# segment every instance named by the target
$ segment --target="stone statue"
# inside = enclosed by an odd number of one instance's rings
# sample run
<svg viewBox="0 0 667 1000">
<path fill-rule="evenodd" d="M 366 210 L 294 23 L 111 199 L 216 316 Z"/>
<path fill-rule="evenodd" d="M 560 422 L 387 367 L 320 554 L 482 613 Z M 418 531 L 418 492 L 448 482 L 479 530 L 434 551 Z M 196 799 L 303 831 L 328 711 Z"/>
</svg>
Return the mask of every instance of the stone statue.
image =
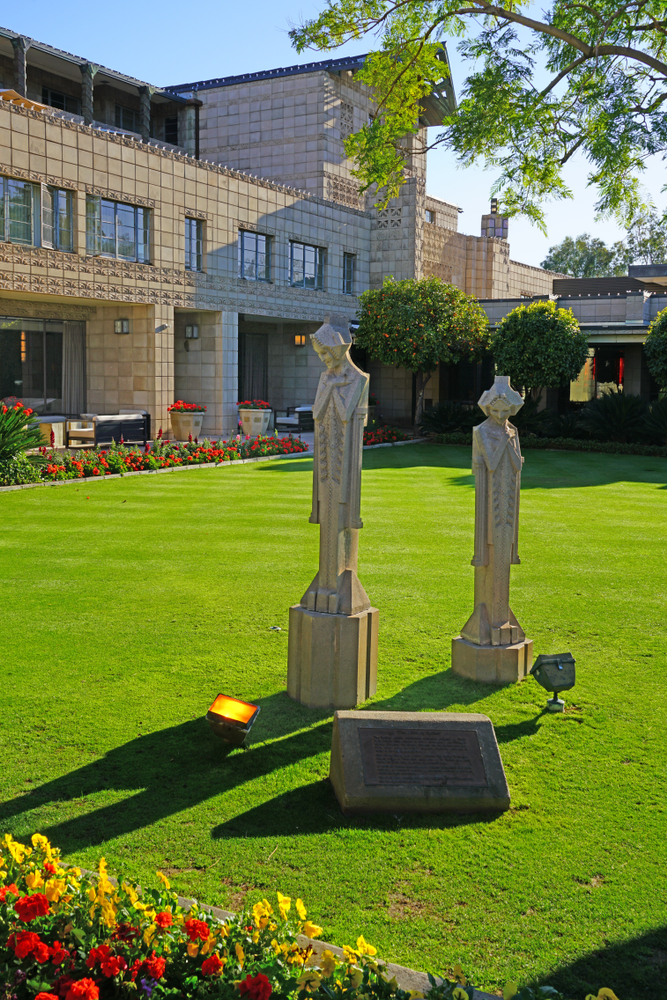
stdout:
<svg viewBox="0 0 667 1000">
<path fill-rule="evenodd" d="M 507 376 L 496 376 L 493 387 L 480 396 L 479 405 L 488 418 L 473 430 L 473 470 L 475 477 L 475 527 L 473 564 L 475 568 L 474 611 L 452 646 L 452 667 L 456 672 L 474 679 L 500 683 L 523 678 L 531 667 L 532 641 L 527 639 L 509 605 L 510 565 L 520 563 L 518 552 L 518 531 L 520 484 L 522 464 L 518 433 L 509 420 L 523 405 L 523 398 L 512 389 Z"/>
<path fill-rule="evenodd" d="M 314 348 L 326 367 L 320 378 L 313 410 L 315 433 L 313 460 L 313 490 L 311 522 L 320 525 L 319 570 L 299 603 L 291 608 L 288 662 L 288 694 L 311 707 L 350 708 L 365 700 L 375 691 L 377 654 L 377 610 L 372 608 L 368 597 L 357 576 L 358 532 L 361 527 L 360 506 L 363 431 L 367 418 L 369 376 L 358 369 L 349 358 L 351 341 L 346 325 L 328 322 L 310 337 Z"/>
</svg>

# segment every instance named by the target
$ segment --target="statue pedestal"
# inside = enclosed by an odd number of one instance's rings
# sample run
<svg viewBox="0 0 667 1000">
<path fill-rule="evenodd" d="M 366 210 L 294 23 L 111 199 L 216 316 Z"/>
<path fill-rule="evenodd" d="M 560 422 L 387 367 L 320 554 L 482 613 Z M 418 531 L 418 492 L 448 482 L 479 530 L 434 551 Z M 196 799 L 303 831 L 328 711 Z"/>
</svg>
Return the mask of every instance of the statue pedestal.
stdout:
<svg viewBox="0 0 667 1000">
<path fill-rule="evenodd" d="M 288 672 L 287 689 L 289 696 L 310 708 L 352 709 L 376 693 L 377 679 L 378 610 L 373 608 L 351 615 L 330 614 L 308 610 L 300 605 L 293 605 L 289 612 Z"/>
<path fill-rule="evenodd" d="M 459 637 L 452 640 L 452 669 L 456 674 L 478 682 L 490 684 L 506 684 L 521 681 L 529 674 L 533 656 L 533 641 L 528 639 L 508 645 L 477 645 Z"/>
</svg>

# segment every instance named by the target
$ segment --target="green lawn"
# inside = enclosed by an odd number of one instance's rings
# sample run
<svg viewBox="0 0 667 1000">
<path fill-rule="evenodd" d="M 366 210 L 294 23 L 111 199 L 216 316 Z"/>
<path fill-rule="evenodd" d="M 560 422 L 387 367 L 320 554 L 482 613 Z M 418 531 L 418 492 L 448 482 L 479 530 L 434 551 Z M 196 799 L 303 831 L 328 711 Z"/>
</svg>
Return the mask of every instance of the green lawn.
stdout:
<svg viewBox="0 0 667 1000">
<path fill-rule="evenodd" d="M 455 710 L 485 712 L 494 722 L 512 794 L 512 809 L 500 817 L 344 819 L 327 781 L 332 718 L 292 703 L 285 694 L 288 613 L 316 572 L 317 529 L 308 523 L 312 462 L 299 460 L 18 491 L 0 495 L 0 581 L 2 605 L 2 684 L 0 690 L 0 828 L 20 838 L 41 830 L 83 867 L 104 854 L 112 867 L 148 881 L 160 866 L 180 892 L 231 908 L 276 891 L 302 896 L 327 939 L 343 945 L 363 933 L 385 958 L 421 969 L 444 970 L 459 961 L 480 986 L 494 991 L 508 979 L 547 981 L 578 997 L 607 984 L 624 1000 L 667 996 L 666 790 L 667 786 L 667 471 L 663 459 L 527 451 L 524 473 L 519 567 L 513 568 L 513 608 L 538 653 L 573 651 L 579 676 L 564 717 L 544 714 L 546 695 L 533 680 L 499 690 L 455 678 L 450 671 L 450 641 L 472 612 L 473 491 L 468 448 L 421 445 L 371 451 L 364 455 L 360 578 L 380 613 L 379 689 L 374 708 L 402 710 Z M 225 758 L 202 717 L 218 691 L 262 702 L 251 749 Z"/>
</svg>

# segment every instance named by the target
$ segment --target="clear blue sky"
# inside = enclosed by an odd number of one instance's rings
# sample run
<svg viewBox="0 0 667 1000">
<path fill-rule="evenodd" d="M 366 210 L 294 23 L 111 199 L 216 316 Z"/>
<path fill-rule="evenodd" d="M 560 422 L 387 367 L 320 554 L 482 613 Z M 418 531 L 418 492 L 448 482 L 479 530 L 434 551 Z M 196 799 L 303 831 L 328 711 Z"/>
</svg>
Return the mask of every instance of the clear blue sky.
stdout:
<svg viewBox="0 0 667 1000">
<path fill-rule="evenodd" d="M 1 15 L 3 26 L 157 85 L 173 84 L 265 69 L 326 58 L 326 54 L 307 53 L 299 57 L 292 48 L 287 33 L 290 25 L 317 13 L 321 5 L 311 0 L 246 0 L 242 2 L 195 0 L 189 4 L 177 4 L 172 0 L 136 2 L 117 0 L 103 3 L 86 0 L 63 0 L 58 4 L 41 0 L 24 0 L 20 5 L 8 6 Z M 611 242 L 622 235 L 613 222 L 594 222 L 594 192 L 585 187 L 586 165 L 582 158 L 570 165 L 567 178 L 576 198 L 553 206 L 548 213 L 549 234 L 547 238 L 525 220 L 510 221 L 511 258 L 537 266 L 550 246 L 568 236 L 587 231 Z M 474 168 L 461 171 L 445 149 L 430 154 L 428 193 L 456 203 L 465 210 L 458 218 L 461 231 L 479 235 L 480 216 L 487 210 L 493 174 Z M 667 200 L 660 190 L 666 179 L 663 161 L 656 161 L 647 169 L 643 182 L 661 209 Z M 346 46 L 331 55 L 357 54 L 370 48 L 367 40 Z M 459 88 L 465 73 L 451 45 L 455 89 Z"/>
</svg>

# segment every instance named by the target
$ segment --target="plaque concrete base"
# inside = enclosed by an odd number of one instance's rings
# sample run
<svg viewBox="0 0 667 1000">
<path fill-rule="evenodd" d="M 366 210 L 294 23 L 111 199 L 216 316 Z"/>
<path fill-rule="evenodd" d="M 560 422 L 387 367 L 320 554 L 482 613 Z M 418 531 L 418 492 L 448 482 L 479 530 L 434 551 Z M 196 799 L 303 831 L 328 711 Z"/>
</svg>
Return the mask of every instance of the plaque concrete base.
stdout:
<svg viewBox="0 0 667 1000">
<path fill-rule="evenodd" d="M 295 604 L 289 612 L 288 674 L 287 690 L 290 697 L 311 708 L 352 708 L 377 693 L 377 676 L 378 609 L 372 608 L 350 616 L 312 611 Z"/>
<path fill-rule="evenodd" d="M 425 813 L 499 811 L 509 808 L 510 795 L 492 724 L 489 718 L 480 714 L 456 713 L 424 713 L 337 711 L 334 718 L 330 771 L 330 780 L 344 814 L 421 812 Z"/>
<path fill-rule="evenodd" d="M 479 682 L 499 685 L 521 681 L 529 674 L 533 656 L 533 641 L 528 639 L 513 644 L 500 646 L 483 646 L 472 643 L 459 636 L 452 640 L 452 670 L 459 675 Z"/>
</svg>

